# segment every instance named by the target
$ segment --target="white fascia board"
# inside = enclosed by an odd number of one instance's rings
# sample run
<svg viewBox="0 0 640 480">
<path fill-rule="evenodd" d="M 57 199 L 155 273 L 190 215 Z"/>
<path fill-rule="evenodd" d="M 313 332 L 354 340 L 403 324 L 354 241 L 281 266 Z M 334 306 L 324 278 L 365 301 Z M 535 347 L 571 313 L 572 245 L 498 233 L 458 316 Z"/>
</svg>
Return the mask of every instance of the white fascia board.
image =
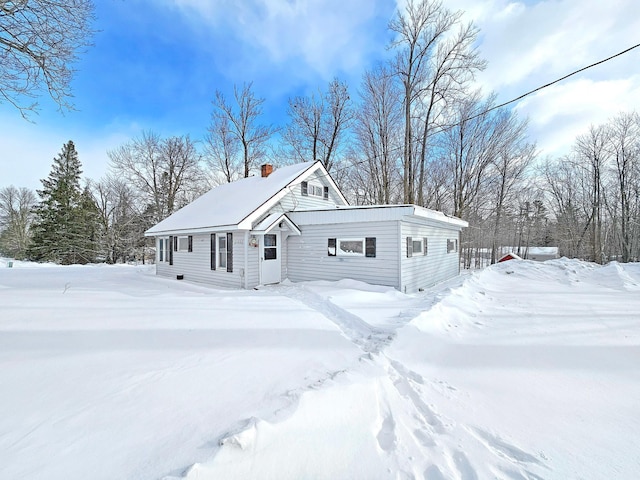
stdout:
<svg viewBox="0 0 640 480">
<path fill-rule="evenodd" d="M 453 225 L 460 229 L 468 227 L 468 222 L 461 219 L 457 217 L 447 215 L 441 212 L 428 209 L 423 207 L 417 206 L 413 206 L 414 210 L 413 214 L 414 216 L 432 220 L 438 222 Z"/>
<path fill-rule="evenodd" d="M 284 214 L 279 215 L 273 215 L 274 219 L 273 217 L 270 221 L 268 216 L 265 220 L 269 220 L 268 222 L 264 221 L 253 230 L 250 232 L 257 234 L 266 234 L 271 230 L 277 225 L 282 222 L 286 223 L 286 224 L 293 233 L 295 235 L 301 235 L 301 232 L 295 223 L 294 223 Z"/>
<path fill-rule="evenodd" d="M 322 176 L 324 177 L 337 193 L 343 202 L 345 206 L 350 206 L 348 201 L 339 188 L 328 171 L 324 167 L 321 161 L 319 161 L 309 170 L 309 174 L 314 173 L 318 170 L 323 170 Z"/>
<path fill-rule="evenodd" d="M 243 230 L 251 230 L 254 222 L 263 215 L 276 205 L 278 201 L 282 199 L 289 191 L 292 182 L 286 186 L 241 221 L 237 226 L 238 229 Z"/>
<path fill-rule="evenodd" d="M 454 224 L 442 222 L 433 219 L 411 215 L 401 217 L 401 223 L 411 224 L 430 227 L 458 232 L 462 230 L 463 227 Z"/>
<path fill-rule="evenodd" d="M 203 227 L 188 229 L 184 229 L 172 230 L 149 232 L 150 231 L 145 232 L 144 237 L 155 237 L 173 235 L 187 235 L 192 234 L 211 233 L 224 231 L 229 232 L 240 230 L 239 225 L 225 225 L 221 226 L 215 226 Z"/>
</svg>

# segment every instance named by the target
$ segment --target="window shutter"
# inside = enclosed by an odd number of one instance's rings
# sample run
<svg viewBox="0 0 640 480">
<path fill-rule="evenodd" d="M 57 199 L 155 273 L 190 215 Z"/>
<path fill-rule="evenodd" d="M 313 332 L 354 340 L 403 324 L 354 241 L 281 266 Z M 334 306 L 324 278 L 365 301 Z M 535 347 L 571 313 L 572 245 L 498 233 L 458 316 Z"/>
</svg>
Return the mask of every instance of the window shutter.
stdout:
<svg viewBox="0 0 640 480">
<path fill-rule="evenodd" d="M 336 256 L 336 238 L 329 238 L 328 241 L 328 256 Z"/>
<path fill-rule="evenodd" d="M 427 255 L 427 237 L 423 238 L 423 255 Z"/>
<path fill-rule="evenodd" d="M 174 246 L 174 240 L 177 240 L 177 237 L 170 236 L 169 239 L 168 252 L 169 261 L 169 265 L 173 265 L 173 253 L 174 249 L 173 244 Z"/>
<path fill-rule="evenodd" d="M 329 188 L 328 186 L 324 186 L 323 193 L 323 197 L 326 201 L 327 200 L 329 199 Z"/>
<path fill-rule="evenodd" d="M 407 237 L 406 239 L 407 257 L 412 257 L 413 251 L 412 237 Z"/>
<path fill-rule="evenodd" d="M 192 252 L 193 250 L 193 236 L 189 235 L 188 238 L 188 252 Z"/>
<path fill-rule="evenodd" d="M 308 182 L 304 181 L 302 182 L 301 183 L 301 194 L 304 196 L 308 196 Z"/>
<path fill-rule="evenodd" d="M 175 236 L 173 238 L 173 251 L 178 251 L 178 238 L 179 237 Z"/>
<path fill-rule="evenodd" d="M 366 257 L 375 258 L 376 256 L 376 241 L 375 237 L 368 237 L 364 239 L 364 256 Z"/>
<path fill-rule="evenodd" d="M 226 235 L 227 251 L 227 272 L 233 272 L 233 234 L 231 233 L 227 233 Z"/>
<path fill-rule="evenodd" d="M 216 234 L 212 232 L 210 240 L 211 242 L 210 248 L 211 250 L 211 257 L 210 262 L 211 270 L 216 270 Z"/>
</svg>

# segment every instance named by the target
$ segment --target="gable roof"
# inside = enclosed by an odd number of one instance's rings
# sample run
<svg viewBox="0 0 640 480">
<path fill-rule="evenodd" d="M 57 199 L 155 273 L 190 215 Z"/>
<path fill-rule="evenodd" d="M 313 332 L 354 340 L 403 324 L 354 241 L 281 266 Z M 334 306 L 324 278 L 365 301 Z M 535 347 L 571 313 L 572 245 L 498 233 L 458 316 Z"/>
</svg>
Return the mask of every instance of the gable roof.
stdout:
<svg viewBox="0 0 640 480">
<path fill-rule="evenodd" d="M 251 228 L 251 222 L 264 213 L 281 199 L 288 191 L 287 187 L 296 181 L 308 176 L 319 169 L 326 175 L 327 182 L 332 185 L 346 205 L 348 203 L 320 161 L 295 164 L 274 170 L 268 177 L 257 176 L 249 177 L 230 183 L 219 185 L 168 217 L 146 231 L 145 235 L 150 236 L 163 234 L 202 231 L 225 227 Z"/>
</svg>

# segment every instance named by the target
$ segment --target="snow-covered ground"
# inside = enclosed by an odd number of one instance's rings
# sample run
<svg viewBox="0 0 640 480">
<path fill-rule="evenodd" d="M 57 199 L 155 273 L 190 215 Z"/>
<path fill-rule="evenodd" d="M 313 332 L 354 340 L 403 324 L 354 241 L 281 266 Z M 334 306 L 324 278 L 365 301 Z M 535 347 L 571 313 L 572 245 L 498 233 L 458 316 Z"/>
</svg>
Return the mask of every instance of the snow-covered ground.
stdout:
<svg viewBox="0 0 640 480">
<path fill-rule="evenodd" d="M 640 264 L 599 266 L 562 258 L 544 263 L 510 261 L 461 277 L 422 294 L 407 296 L 394 290 L 351 281 L 286 284 L 253 291 L 216 290 L 155 276 L 150 266 L 45 266 L 0 260 L 0 479 L 331 479 L 571 479 L 640 479 Z"/>
</svg>

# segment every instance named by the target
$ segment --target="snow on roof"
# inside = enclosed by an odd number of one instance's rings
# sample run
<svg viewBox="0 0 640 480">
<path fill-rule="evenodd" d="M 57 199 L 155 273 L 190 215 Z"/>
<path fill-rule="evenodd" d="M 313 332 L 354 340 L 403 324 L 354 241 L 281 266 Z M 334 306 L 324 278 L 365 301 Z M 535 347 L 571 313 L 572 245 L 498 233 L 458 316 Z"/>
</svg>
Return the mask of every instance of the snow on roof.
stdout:
<svg viewBox="0 0 640 480">
<path fill-rule="evenodd" d="M 399 220 L 406 216 L 413 216 L 451 225 L 457 228 L 468 227 L 468 222 L 441 212 L 410 204 L 402 204 L 398 205 L 374 205 L 352 206 L 337 206 L 321 210 L 309 210 L 292 212 L 288 214 L 294 222 L 303 224 L 314 223 L 318 224 L 343 223 L 369 221 L 376 221 Z"/>
<path fill-rule="evenodd" d="M 527 251 L 529 255 L 558 255 L 558 247 L 528 247 Z"/>
<path fill-rule="evenodd" d="M 498 262 L 502 262 L 503 260 L 510 259 L 519 260 L 523 260 L 522 257 L 521 257 L 515 253 L 511 252 L 508 252 L 499 257 Z"/>
<path fill-rule="evenodd" d="M 556 246 L 538 247 L 540 246 L 519 246 L 521 247 L 513 246 L 503 246 L 499 248 L 503 251 L 520 251 L 522 256 L 526 254 L 529 255 L 559 255 L 559 248 Z"/>
<path fill-rule="evenodd" d="M 284 213 L 276 212 L 268 215 L 268 216 L 252 229 L 252 233 L 267 233 L 278 223 L 284 222 L 295 235 L 300 235 L 301 233 L 298 227 Z"/>
<path fill-rule="evenodd" d="M 274 170 L 268 177 L 256 176 L 246 178 L 230 183 L 217 186 L 211 190 L 149 229 L 147 235 L 194 230 L 236 225 L 270 200 L 297 178 L 317 163 L 316 161 L 296 164 Z"/>
</svg>

